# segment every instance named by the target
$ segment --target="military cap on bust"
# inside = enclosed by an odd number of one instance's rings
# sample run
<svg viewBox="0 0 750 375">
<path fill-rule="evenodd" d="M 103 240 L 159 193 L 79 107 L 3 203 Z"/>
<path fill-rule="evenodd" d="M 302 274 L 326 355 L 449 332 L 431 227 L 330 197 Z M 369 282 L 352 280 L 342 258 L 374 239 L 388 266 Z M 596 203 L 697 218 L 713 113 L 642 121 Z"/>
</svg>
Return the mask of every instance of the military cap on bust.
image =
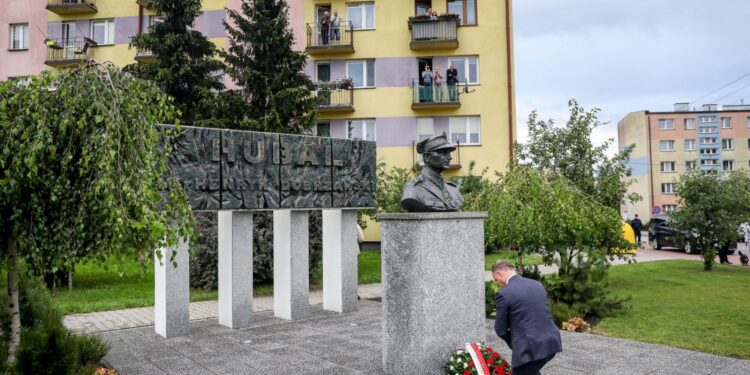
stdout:
<svg viewBox="0 0 750 375">
<path fill-rule="evenodd" d="M 450 143 L 446 136 L 444 132 L 443 134 L 432 137 L 419 142 L 417 145 L 417 152 L 420 154 L 445 149 L 455 150 L 456 146 Z"/>
</svg>

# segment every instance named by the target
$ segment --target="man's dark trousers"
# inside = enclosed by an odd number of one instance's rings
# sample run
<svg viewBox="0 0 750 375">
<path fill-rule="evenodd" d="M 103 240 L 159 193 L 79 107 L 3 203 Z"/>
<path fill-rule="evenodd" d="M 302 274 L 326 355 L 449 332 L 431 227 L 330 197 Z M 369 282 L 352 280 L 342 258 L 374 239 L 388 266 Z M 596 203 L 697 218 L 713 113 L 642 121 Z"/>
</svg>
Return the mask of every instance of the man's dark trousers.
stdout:
<svg viewBox="0 0 750 375">
<path fill-rule="evenodd" d="M 540 370 L 550 361 L 554 358 L 555 354 L 543 359 L 527 363 L 519 367 L 512 368 L 513 375 L 540 375 Z"/>
</svg>

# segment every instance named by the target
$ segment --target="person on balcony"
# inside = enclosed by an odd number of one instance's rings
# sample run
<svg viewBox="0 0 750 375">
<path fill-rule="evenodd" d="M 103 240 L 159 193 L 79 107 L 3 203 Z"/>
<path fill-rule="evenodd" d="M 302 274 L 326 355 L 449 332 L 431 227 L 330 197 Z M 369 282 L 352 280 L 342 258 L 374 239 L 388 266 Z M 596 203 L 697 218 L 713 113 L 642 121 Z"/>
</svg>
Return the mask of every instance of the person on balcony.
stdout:
<svg viewBox="0 0 750 375">
<path fill-rule="evenodd" d="M 447 76 L 447 80 L 449 96 L 449 100 L 453 102 L 457 101 L 457 94 L 458 74 L 457 70 L 454 64 L 451 64 L 449 69 L 446 71 Z"/>
<path fill-rule="evenodd" d="M 444 80 L 440 72 L 439 68 L 435 67 L 433 75 L 433 82 L 435 95 L 435 99 L 438 103 L 443 101 L 443 86 Z"/>
<path fill-rule="evenodd" d="M 341 38 L 340 33 L 340 29 L 341 19 L 339 16 L 337 11 L 334 11 L 331 19 L 331 23 L 330 44 L 339 44 L 340 38 Z"/>
<path fill-rule="evenodd" d="M 425 68 L 422 74 L 422 79 L 423 85 L 422 90 L 421 101 L 431 102 L 433 94 L 432 92 L 433 80 L 433 76 L 429 66 L 425 66 Z"/>
<path fill-rule="evenodd" d="M 437 11 L 433 10 L 429 15 L 430 15 L 430 20 L 438 20 L 438 15 Z"/>
<path fill-rule="evenodd" d="M 331 19 L 329 11 L 325 11 L 320 21 L 320 31 L 323 45 L 328 45 L 329 43 L 330 31 Z"/>
</svg>

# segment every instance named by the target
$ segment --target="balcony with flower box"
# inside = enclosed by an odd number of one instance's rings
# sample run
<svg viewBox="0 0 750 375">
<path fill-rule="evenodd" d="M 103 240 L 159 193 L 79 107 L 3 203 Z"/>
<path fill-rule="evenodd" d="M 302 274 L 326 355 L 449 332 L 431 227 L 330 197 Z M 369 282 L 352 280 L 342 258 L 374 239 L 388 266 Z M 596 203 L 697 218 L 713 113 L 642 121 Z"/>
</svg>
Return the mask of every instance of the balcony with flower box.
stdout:
<svg viewBox="0 0 750 375">
<path fill-rule="evenodd" d="M 86 14 L 91 13 L 97 13 L 96 0 L 48 0 L 47 2 L 46 9 L 60 15 Z"/>
<path fill-rule="evenodd" d="M 86 63 L 91 59 L 89 47 L 98 45 L 93 39 L 85 38 L 50 39 L 45 40 L 47 47 L 45 60 L 45 64 L 52 67 L 59 67 L 74 66 Z"/>
<path fill-rule="evenodd" d="M 345 113 L 354 111 L 353 102 L 354 92 L 351 79 L 344 79 L 344 80 L 329 82 L 321 82 L 317 84 L 313 92 L 314 96 L 320 99 L 317 107 L 318 111 L 322 113 Z"/>
</svg>

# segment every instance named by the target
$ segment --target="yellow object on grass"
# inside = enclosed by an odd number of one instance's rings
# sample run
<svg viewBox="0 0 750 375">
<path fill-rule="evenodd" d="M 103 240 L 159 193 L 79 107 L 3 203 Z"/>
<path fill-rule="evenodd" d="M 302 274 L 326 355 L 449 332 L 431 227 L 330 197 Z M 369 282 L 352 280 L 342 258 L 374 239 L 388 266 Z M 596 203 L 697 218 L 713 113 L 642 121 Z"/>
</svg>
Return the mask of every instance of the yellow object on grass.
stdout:
<svg viewBox="0 0 750 375">
<path fill-rule="evenodd" d="M 637 245 L 634 231 L 628 222 L 622 221 L 623 235 L 626 240 L 631 243 Z M 637 254 L 637 247 L 636 245 L 633 249 L 623 250 L 618 248 L 614 249 L 614 252 L 621 253 Z"/>
</svg>

